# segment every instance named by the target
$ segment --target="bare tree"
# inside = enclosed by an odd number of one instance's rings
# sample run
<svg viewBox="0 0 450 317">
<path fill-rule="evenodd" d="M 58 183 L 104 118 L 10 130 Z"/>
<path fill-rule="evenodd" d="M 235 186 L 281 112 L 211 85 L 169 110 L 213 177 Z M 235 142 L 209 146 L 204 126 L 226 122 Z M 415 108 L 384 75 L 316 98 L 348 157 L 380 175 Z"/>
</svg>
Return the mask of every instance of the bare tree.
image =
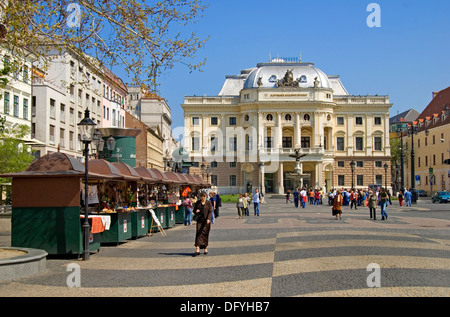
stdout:
<svg viewBox="0 0 450 317">
<path fill-rule="evenodd" d="M 107 67 L 118 65 L 124 69 L 136 84 L 156 87 L 158 77 L 162 72 L 172 68 L 178 63 L 186 65 L 189 71 L 200 70 L 207 59 L 197 60 L 197 52 L 204 46 L 207 39 L 202 39 L 189 27 L 199 21 L 206 9 L 201 0 L 162 0 L 158 1 L 134 0 L 56 0 L 41 1 L 37 0 L 0 0 L 0 36 L 0 43 L 14 54 L 23 55 L 32 54 L 41 60 L 46 58 L 45 50 L 42 50 L 43 45 L 71 50 L 81 56 L 87 54 L 94 57 Z"/>
</svg>

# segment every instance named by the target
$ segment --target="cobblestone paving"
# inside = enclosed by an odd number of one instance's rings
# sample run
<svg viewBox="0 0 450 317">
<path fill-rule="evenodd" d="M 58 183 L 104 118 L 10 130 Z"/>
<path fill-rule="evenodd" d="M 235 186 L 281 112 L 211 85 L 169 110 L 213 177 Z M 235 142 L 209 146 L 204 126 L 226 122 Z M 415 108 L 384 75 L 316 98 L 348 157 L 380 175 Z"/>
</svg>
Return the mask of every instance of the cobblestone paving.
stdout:
<svg viewBox="0 0 450 317">
<path fill-rule="evenodd" d="M 351 297 L 360 296 L 382 297 L 397 296 L 450 296 L 450 206 L 423 203 L 410 208 L 400 208 L 394 204 L 388 207 L 389 219 L 385 221 L 369 219 L 368 208 L 360 207 L 356 211 L 344 206 L 343 220 L 335 220 L 328 205 L 312 206 L 297 209 L 283 200 L 268 198 L 262 207 L 260 217 L 254 216 L 251 207 L 250 216 L 239 220 L 234 204 L 224 204 L 210 234 L 209 254 L 193 257 L 195 226 L 178 225 L 167 230 L 165 238 L 159 233 L 115 246 L 102 246 L 100 252 L 92 255 L 90 261 L 84 262 L 78 259 L 47 259 L 47 272 L 27 278 L 0 283 L 0 296 L 16 296 L 63 297 L 68 296 L 201 297 L 207 294 L 211 297 L 283 297 L 312 296 L 316 297 L 345 296 Z M 66 269 L 70 263 L 77 263 L 81 269 L 81 287 L 67 287 L 67 279 L 71 272 Z M 380 287 L 369 287 L 367 281 L 373 270 L 368 270 L 368 266 L 375 262 L 380 268 Z M 5 219 L 0 219 L 0 246 L 6 246 L 7 238 Z"/>
</svg>

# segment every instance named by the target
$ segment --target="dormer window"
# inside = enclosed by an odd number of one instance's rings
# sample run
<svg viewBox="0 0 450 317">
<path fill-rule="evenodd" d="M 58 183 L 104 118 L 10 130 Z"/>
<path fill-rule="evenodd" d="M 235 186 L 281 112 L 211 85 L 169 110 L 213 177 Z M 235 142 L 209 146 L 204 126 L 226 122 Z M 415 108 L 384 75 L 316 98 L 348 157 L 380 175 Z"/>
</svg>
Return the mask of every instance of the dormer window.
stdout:
<svg viewBox="0 0 450 317">
<path fill-rule="evenodd" d="M 276 75 L 272 75 L 269 79 L 269 82 L 276 83 L 277 81 L 277 76 Z"/>
<path fill-rule="evenodd" d="M 306 83 L 307 82 L 307 78 L 306 75 L 302 75 L 299 79 L 299 82 L 302 83 Z"/>
</svg>

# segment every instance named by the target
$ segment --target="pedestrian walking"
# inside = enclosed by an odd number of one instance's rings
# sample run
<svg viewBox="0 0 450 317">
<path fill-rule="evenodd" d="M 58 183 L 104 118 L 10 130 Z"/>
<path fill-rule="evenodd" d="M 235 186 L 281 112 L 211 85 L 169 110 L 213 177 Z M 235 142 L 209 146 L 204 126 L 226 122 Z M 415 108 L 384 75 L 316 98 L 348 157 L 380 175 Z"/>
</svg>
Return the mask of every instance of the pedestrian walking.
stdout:
<svg viewBox="0 0 450 317">
<path fill-rule="evenodd" d="M 398 193 L 398 198 L 400 207 L 404 206 L 403 205 L 403 195 L 401 191 Z"/>
<path fill-rule="evenodd" d="M 256 189 L 254 194 L 253 195 L 253 199 L 252 199 L 254 206 L 254 214 L 255 216 L 259 216 L 260 210 L 261 194 L 260 194 L 258 189 Z"/>
<path fill-rule="evenodd" d="M 244 211 L 246 207 L 246 200 L 245 200 L 243 195 L 241 193 L 238 199 L 236 205 L 238 212 L 239 218 L 242 218 L 244 215 Z"/>
<path fill-rule="evenodd" d="M 412 194 L 409 190 L 405 189 L 404 194 L 406 206 L 409 207 L 407 206 L 411 207 L 411 204 Z"/>
<path fill-rule="evenodd" d="M 184 223 L 185 227 L 187 225 L 191 225 L 192 210 L 193 204 L 191 200 L 187 195 L 183 202 L 183 206 L 185 207 L 185 212 Z"/>
<path fill-rule="evenodd" d="M 213 210 L 212 216 L 211 217 L 211 223 L 215 224 L 215 216 L 214 211 L 216 207 L 215 192 L 211 191 L 209 193 L 209 199 L 208 199 L 211 203 Z"/>
<path fill-rule="evenodd" d="M 292 201 L 290 199 L 290 190 L 287 190 L 286 197 L 286 203 L 287 205 L 289 201 L 290 202 L 292 203 Z"/>
<path fill-rule="evenodd" d="M 317 206 L 321 203 L 320 202 L 321 195 L 319 190 L 315 190 L 314 195 L 314 205 L 318 205 Z"/>
<path fill-rule="evenodd" d="M 301 198 L 302 208 L 305 208 L 306 203 L 307 199 L 307 193 L 305 189 L 304 187 L 300 193 Z"/>
<path fill-rule="evenodd" d="M 368 201 L 368 205 L 370 213 L 370 219 L 372 219 L 372 212 L 373 214 L 373 219 L 376 220 L 376 214 L 377 198 L 376 194 L 371 191 L 369 191 Z"/>
<path fill-rule="evenodd" d="M 380 199 L 381 213 L 382 219 L 380 220 L 387 220 L 388 216 L 386 212 L 386 209 L 389 197 L 387 193 L 383 187 L 380 190 Z"/>
<path fill-rule="evenodd" d="M 197 201 L 194 206 L 194 214 L 196 218 L 196 232 L 195 243 L 196 251 L 193 256 L 196 256 L 200 254 L 200 249 L 204 249 L 204 254 L 207 255 L 208 253 L 207 247 L 208 247 L 210 228 L 211 230 L 211 218 L 213 213 L 213 209 L 211 201 L 206 201 L 207 195 L 204 191 L 200 195 L 200 200 Z"/>
<path fill-rule="evenodd" d="M 353 206 L 355 207 L 355 210 L 357 210 L 357 194 L 355 190 L 353 189 L 350 195 L 350 206 L 352 210 Z"/>
<path fill-rule="evenodd" d="M 342 219 L 342 210 L 343 198 L 340 190 L 337 190 L 337 192 L 333 202 L 332 213 L 332 215 L 336 217 L 336 221 L 337 220 L 339 215 L 339 219 Z"/>
<path fill-rule="evenodd" d="M 295 208 L 299 208 L 298 207 L 299 202 L 300 194 L 298 190 L 298 188 L 297 187 L 293 194 L 294 198 L 294 202 Z"/>
<path fill-rule="evenodd" d="M 247 192 L 245 192 L 244 195 L 244 199 L 246 202 L 246 207 L 244 207 L 244 212 L 245 216 L 249 216 L 249 207 L 251 200 L 251 198 L 249 196 Z"/>
<path fill-rule="evenodd" d="M 221 200 L 221 198 L 218 192 L 215 192 L 214 199 L 215 203 L 214 208 L 213 214 L 214 212 L 214 218 L 218 218 L 219 216 L 219 208 L 222 207 Z"/>
</svg>

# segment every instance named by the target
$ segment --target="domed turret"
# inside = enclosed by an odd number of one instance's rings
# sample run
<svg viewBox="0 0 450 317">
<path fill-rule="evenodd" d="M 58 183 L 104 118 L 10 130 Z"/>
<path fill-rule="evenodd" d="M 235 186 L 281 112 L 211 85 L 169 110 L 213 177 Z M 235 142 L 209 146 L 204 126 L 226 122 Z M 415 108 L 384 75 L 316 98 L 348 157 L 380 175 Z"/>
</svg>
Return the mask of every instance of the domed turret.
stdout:
<svg viewBox="0 0 450 317">
<path fill-rule="evenodd" d="M 289 62 L 285 62 L 284 60 L 276 59 L 269 63 L 260 63 L 248 76 L 244 84 L 244 89 L 259 88 L 276 88 L 285 83 L 286 76 L 289 74 L 290 77 L 295 86 L 301 88 L 331 88 L 327 75 L 319 69 L 315 67 L 313 63 Z"/>
</svg>

